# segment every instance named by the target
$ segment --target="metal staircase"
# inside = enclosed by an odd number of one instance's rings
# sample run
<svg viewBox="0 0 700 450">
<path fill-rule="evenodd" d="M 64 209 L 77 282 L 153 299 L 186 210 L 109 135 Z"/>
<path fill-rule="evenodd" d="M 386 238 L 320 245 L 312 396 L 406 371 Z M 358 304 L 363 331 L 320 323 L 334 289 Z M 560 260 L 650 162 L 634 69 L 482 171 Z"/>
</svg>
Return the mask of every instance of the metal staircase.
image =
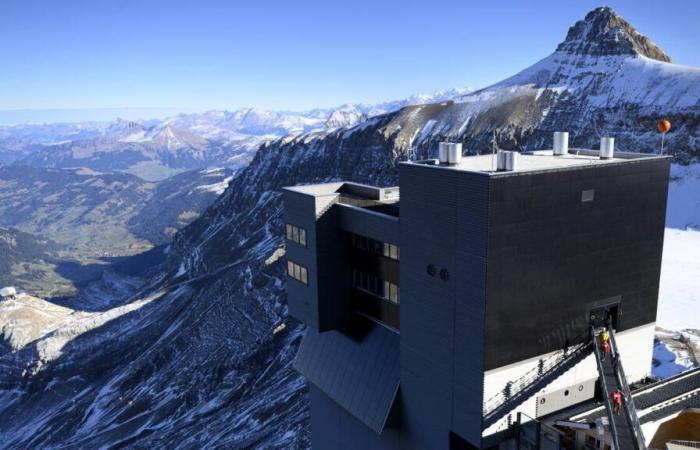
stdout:
<svg viewBox="0 0 700 450">
<path fill-rule="evenodd" d="M 585 358 L 590 353 L 592 342 L 587 341 L 557 352 L 545 359 L 541 360 L 537 366 L 518 379 L 507 383 L 503 390 L 490 398 L 484 403 L 482 424 L 484 429 L 493 425 L 542 389 L 565 373 Z"/>
<path fill-rule="evenodd" d="M 630 389 L 627 382 L 620 358 L 617 345 L 612 327 L 608 327 L 611 349 L 610 357 L 604 359 L 599 345 L 595 328 L 591 325 L 591 334 L 599 374 L 601 387 L 603 391 L 604 401 L 608 416 L 610 429 L 616 449 L 623 450 L 646 450 L 645 442 Z M 614 410 L 610 396 L 613 390 L 621 389 L 624 393 L 622 407 L 623 414 L 618 415 L 614 414 Z"/>
</svg>

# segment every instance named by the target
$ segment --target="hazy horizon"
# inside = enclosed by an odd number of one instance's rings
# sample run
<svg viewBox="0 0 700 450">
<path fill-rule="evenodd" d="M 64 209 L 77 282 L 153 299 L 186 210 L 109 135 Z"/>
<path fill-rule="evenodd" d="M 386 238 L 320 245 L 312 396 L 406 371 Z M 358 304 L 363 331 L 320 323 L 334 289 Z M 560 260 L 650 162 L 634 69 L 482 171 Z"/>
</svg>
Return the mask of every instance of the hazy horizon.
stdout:
<svg viewBox="0 0 700 450">
<path fill-rule="evenodd" d="M 496 1 L 480 4 L 478 11 L 470 4 L 446 0 L 430 3 L 361 1 L 348 6 L 310 0 L 292 4 L 235 4 L 218 0 L 207 0 L 194 4 L 181 1 L 139 3 L 122 1 L 56 3 L 37 0 L 13 1 L 0 3 L 0 42 L 4 42 L 3 69 L 0 73 L 0 123 L 43 122 L 47 120 L 104 120 L 106 110 L 120 110 L 128 119 L 148 112 L 147 118 L 184 112 L 251 107 L 287 111 L 300 111 L 356 103 L 372 104 L 461 86 L 486 87 L 549 55 L 566 36 L 567 29 L 601 3 L 587 0 L 562 6 L 554 0 L 533 4 Z M 700 2 L 666 1 L 660 15 L 658 2 L 619 0 L 606 2 L 643 34 L 650 36 L 678 64 L 700 66 L 700 53 L 695 51 L 700 35 L 694 19 L 700 15 Z"/>
</svg>

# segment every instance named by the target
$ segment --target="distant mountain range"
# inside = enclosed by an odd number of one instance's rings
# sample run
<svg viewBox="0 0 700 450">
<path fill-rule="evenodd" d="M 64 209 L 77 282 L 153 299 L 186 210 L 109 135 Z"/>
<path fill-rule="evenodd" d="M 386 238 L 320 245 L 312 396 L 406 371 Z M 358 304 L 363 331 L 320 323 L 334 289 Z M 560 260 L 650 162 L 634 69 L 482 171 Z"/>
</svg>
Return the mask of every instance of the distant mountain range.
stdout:
<svg viewBox="0 0 700 450">
<path fill-rule="evenodd" d="M 285 136 L 320 130 L 352 126 L 371 117 L 388 113 L 410 104 L 419 104 L 451 98 L 468 92 L 467 87 L 428 95 L 417 95 L 401 100 L 373 105 L 351 104 L 329 109 L 318 109 L 302 112 L 274 111 L 249 108 L 232 111 L 211 111 L 199 114 L 184 114 L 163 120 L 129 121 L 119 119 L 108 123 L 93 122 L 70 124 L 32 124 L 0 127 L 0 163 L 50 168 L 71 168 L 84 167 L 103 172 L 123 171 L 151 181 L 161 180 L 181 171 L 222 166 L 237 169 L 244 167 L 252 158 L 260 144 Z"/>
</svg>

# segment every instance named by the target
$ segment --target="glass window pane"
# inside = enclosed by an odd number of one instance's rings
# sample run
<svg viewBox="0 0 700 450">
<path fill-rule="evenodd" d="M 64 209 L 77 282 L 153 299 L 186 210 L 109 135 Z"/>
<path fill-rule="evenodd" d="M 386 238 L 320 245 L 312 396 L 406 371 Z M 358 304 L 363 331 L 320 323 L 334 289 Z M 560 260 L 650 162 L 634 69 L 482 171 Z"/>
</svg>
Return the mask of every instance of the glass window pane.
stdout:
<svg viewBox="0 0 700 450">
<path fill-rule="evenodd" d="M 299 243 L 304 246 L 306 246 L 306 232 L 305 230 L 300 228 L 299 231 Z"/>
<path fill-rule="evenodd" d="M 290 224 L 286 224 L 286 239 L 291 240 L 292 238 L 292 227 Z"/>
<path fill-rule="evenodd" d="M 390 300 L 395 303 L 399 302 L 398 301 L 398 290 L 396 285 L 392 284 L 390 286 Z"/>
<path fill-rule="evenodd" d="M 299 237 L 298 233 L 299 229 L 296 227 L 292 227 L 292 240 L 296 242 L 299 242 Z"/>
<path fill-rule="evenodd" d="M 287 272 L 289 276 L 293 276 L 293 264 L 291 261 L 287 261 Z"/>
<path fill-rule="evenodd" d="M 294 279 L 295 277 L 298 281 L 300 278 L 300 266 L 296 264 L 294 266 Z"/>
<path fill-rule="evenodd" d="M 390 252 L 389 247 L 390 244 L 384 243 L 383 248 L 383 254 L 385 257 L 389 257 L 390 256 Z"/>
<path fill-rule="evenodd" d="M 389 298 L 390 286 L 389 288 L 390 283 L 388 281 L 384 281 L 383 286 L 382 298 L 388 299 Z"/>
<path fill-rule="evenodd" d="M 394 259 L 398 259 L 398 255 L 397 248 L 395 245 L 390 245 L 390 258 Z"/>
<path fill-rule="evenodd" d="M 308 282 L 307 275 L 307 269 L 303 267 L 301 269 L 301 281 L 305 284 L 309 283 Z"/>
</svg>

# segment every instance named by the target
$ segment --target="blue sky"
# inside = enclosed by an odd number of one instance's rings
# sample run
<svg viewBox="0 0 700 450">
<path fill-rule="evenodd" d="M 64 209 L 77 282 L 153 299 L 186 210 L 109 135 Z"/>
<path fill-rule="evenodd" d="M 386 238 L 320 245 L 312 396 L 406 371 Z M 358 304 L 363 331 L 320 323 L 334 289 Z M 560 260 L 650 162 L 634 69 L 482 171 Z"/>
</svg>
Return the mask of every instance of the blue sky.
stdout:
<svg viewBox="0 0 700 450">
<path fill-rule="evenodd" d="M 276 1 L 147 1 L 119 0 L 65 1 L 3 0 L 0 4 L 0 110 L 77 109 L 100 108 L 104 116 L 129 107 L 149 116 L 180 110 L 231 109 L 246 106 L 295 110 L 332 106 L 349 102 L 375 102 L 460 86 L 483 87 L 512 74 L 549 54 L 564 37 L 568 27 L 601 3 L 588 1 L 439 1 Z M 648 35 L 680 64 L 700 66 L 700 1 L 628 1 L 607 2 L 641 32 Z M 0 120 L 15 116 L 30 120 L 31 111 L 4 112 Z"/>
</svg>

